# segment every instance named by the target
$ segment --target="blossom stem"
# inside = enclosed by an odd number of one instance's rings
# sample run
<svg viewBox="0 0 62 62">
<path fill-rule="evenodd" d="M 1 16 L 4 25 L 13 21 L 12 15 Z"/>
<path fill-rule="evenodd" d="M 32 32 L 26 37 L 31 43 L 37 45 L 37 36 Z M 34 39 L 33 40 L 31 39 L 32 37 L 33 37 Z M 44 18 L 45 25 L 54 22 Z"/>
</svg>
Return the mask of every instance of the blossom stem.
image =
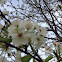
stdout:
<svg viewBox="0 0 62 62">
<path fill-rule="evenodd" d="M 33 53 L 34 51 L 36 55 L 39 59 L 39 60 L 43 61 L 42 60 L 38 54 L 32 46 L 30 43 L 31 48 L 33 51 Z"/>
<path fill-rule="evenodd" d="M 16 49 L 20 51 L 25 53 L 26 54 L 30 55 L 31 56 L 39 62 L 43 62 L 43 60 L 40 60 L 33 55 L 28 52 L 17 47 L 9 43 L 2 41 L 0 41 L 1 42 L 7 44 L 7 45 Z"/>
<path fill-rule="evenodd" d="M 0 16 L 1 16 L 6 20 L 9 22 L 10 25 L 11 23 L 9 20 L 9 19 L 6 18 L 4 14 L 3 14 L 1 10 L 0 11 Z"/>
</svg>

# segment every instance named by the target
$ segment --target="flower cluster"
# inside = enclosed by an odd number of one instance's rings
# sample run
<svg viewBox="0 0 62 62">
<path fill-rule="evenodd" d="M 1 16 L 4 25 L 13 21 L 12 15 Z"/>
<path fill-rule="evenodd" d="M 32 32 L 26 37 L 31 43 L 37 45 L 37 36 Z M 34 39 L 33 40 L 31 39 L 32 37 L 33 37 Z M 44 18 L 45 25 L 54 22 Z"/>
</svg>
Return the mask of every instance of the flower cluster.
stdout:
<svg viewBox="0 0 62 62">
<path fill-rule="evenodd" d="M 29 20 L 20 22 L 18 18 L 17 20 L 14 20 L 11 24 L 8 30 L 9 33 L 8 34 L 9 38 L 11 36 L 12 37 L 12 41 L 14 45 L 18 46 L 28 44 L 26 43 L 31 43 L 35 44 L 36 48 L 38 48 L 42 45 L 40 44 L 43 44 L 46 40 L 44 37 L 47 33 L 46 29 L 40 26 L 39 26 L 37 22 L 32 22 Z"/>
</svg>

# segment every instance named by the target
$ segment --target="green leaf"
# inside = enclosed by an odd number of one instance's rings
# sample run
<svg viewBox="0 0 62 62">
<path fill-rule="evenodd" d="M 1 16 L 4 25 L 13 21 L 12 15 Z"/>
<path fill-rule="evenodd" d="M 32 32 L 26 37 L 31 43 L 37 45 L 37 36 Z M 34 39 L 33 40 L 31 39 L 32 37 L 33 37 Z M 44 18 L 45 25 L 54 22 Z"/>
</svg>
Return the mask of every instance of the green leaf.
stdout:
<svg viewBox="0 0 62 62">
<path fill-rule="evenodd" d="M 7 32 L 7 30 L 10 25 L 6 22 L 6 27 L 5 25 L 4 31 Z"/>
<path fill-rule="evenodd" d="M 12 42 L 12 39 L 4 38 L 0 38 L 0 41 L 4 42 L 8 42 L 8 43 Z"/>
<path fill-rule="evenodd" d="M 53 58 L 53 55 L 48 56 L 45 60 L 45 62 L 47 62 Z"/>
<path fill-rule="evenodd" d="M 2 48 L 2 42 L 8 42 L 8 43 L 12 42 L 12 39 L 4 38 L 0 38 L 0 48 Z"/>
<path fill-rule="evenodd" d="M 33 61 L 34 62 L 36 62 L 34 58 Z"/>
<path fill-rule="evenodd" d="M 58 5 L 58 6 L 61 10 L 62 6 L 61 5 Z"/>
<path fill-rule="evenodd" d="M 29 55 L 27 55 L 21 58 L 21 62 L 29 62 L 32 57 Z"/>
<path fill-rule="evenodd" d="M 58 52 L 53 51 L 54 55 L 57 57 L 59 57 L 57 53 Z"/>
</svg>

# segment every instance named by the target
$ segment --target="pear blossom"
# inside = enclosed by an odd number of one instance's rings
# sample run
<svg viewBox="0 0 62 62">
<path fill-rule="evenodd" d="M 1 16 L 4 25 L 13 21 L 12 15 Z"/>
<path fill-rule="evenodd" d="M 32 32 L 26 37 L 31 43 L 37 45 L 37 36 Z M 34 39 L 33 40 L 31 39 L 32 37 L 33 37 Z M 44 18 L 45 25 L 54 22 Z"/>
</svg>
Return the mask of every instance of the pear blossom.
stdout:
<svg viewBox="0 0 62 62">
<path fill-rule="evenodd" d="M 12 40 L 13 42 L 16 46 L 20 46 L 20 44 L 24 44 L 28 43 L 27 34 L 26 36 L 27 32 L 26 30 L 25 32 L 25 28 L 21 25 L 23 24 L 18 24 L 18 28 L 17 26 L 12 26 L 12 24 L 8 30 L 9 34 L 9 36 L 12 36 Z"/>
<path fill-rule="evenodd" d="M 17 19 L 12 22 L 10 23 L 14 26 L 16 26 L 20 24 L 20 20 L 18 19 Z"/>
<path fill-rule="evenodd" d="M 32 26 L 31 20 L 30 22 L 29 20 L 24 22 L 25 26 L 26 29 L 30 29 Z"/>
<path fill-rule="evenodd" d="M 46 29 L 42 27 L 41 27 L 37 29 L 40 35 L 41 35 L 45 36 L 47 33 Z"/>
<path fill-rule="evenodd" d="M 45 36 L 47 33 L 46 29 L 40 26 L 39 26 L 37 22 L 35 22 L 34 21 L 33 26 L 37 31 L 39 34 L 40 35 Z"/>
<path fill-rule="evenodd" d="M 18 18 L 17 20 L 15 20 L 11 23 L 12 25 L 11 24 L 8 30 L 9 33 L 8 34 L 9 37 L 12 36 L 12 41 L 14 45 L 19 46 L 22 44 L 23 45 L 27 44 L 29 42 L 34 43 L 37 49 L 44 43 L 45 43 L 46 39 L 44 37 L 47 33 L 46 29 L 40 26 L 39 26 L 37 22 L 32 22 L 29 20 L 20 22 Z"/>
<path fill-rule="evenodd" d="M 46 39 L 44 37 L 47 33 L 46 29 L 40 26 L 39 26 L 37 22 L 34 22 L 33 25 L 32 30 L 33 28 L 32 32 L 33 30 L 33 33 L 31 33 L 31 42 L 34 42 L 37 49 L 43 44 L 45 43 Z"/>
<path fill-rule="evenodd" d="M 46 39 L 42 37 L 40 38 L 41 37 L 37 37 L 36 41 L 38 42 L 35 44 L 37 50 L 39 47 L 41 47 L 41 45 L 45 43 Z"/>
</svg>

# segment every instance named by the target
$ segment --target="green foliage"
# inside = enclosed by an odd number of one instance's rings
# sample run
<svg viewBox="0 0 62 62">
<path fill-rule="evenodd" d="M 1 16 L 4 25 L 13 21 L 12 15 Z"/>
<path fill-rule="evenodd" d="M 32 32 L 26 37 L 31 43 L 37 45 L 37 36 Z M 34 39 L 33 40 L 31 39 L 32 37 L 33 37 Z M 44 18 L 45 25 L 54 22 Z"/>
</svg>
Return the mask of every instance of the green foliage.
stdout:
<svg viewBox="0 0 62 62">
<path fill-rule="evenodd" d="M 33 61 L 34 62 L 36 62 L 34 58 Z"/>
<path fill-rule="evenodd" d="M 8 42 L 8 43 L 12 42 L 12 39 L 4 38 L 0 38 L 0 48 L 2 48 L 2 42 L 5 43 L 3 42 Z"/>
<path fill-rule="evenodd" d="M 45 60 L 45 62 L 47 62 L 53 58 L 52 54 L 51 56 L 50 54 Z"/>
<path fill-rule="evenodd" d="M 60 60 L 60 51 L 58 49 L 58 52 L 53 51 L 53 52 L 56 57 L 58 61 L 59 62 Z M 58 55 L 58 53 L 59 53 L 59 54 Z"/>
<path fill-rule="evenodd" d="M 62 6 L 61 5 L 58 5 L 58 6 L 61 10 Z"/>
<path fill-rule="evenodd" d="M 12 40 L 13 39 L 4 38 L 0 38 L 0 41 L 5 42 L 6 42 L 10 43 Z"/>
<path fill-rule="evenodd" d="M 58 52 L 53 51 L 54 55 L 57 57 L 59 57 L 57 53 Z"/>
<path fill-rule="evenodd" d="M 29 62 L 32 57 L 29 55 L 27 55 L 21 58 L 21 62 Z"/>
</svg>

